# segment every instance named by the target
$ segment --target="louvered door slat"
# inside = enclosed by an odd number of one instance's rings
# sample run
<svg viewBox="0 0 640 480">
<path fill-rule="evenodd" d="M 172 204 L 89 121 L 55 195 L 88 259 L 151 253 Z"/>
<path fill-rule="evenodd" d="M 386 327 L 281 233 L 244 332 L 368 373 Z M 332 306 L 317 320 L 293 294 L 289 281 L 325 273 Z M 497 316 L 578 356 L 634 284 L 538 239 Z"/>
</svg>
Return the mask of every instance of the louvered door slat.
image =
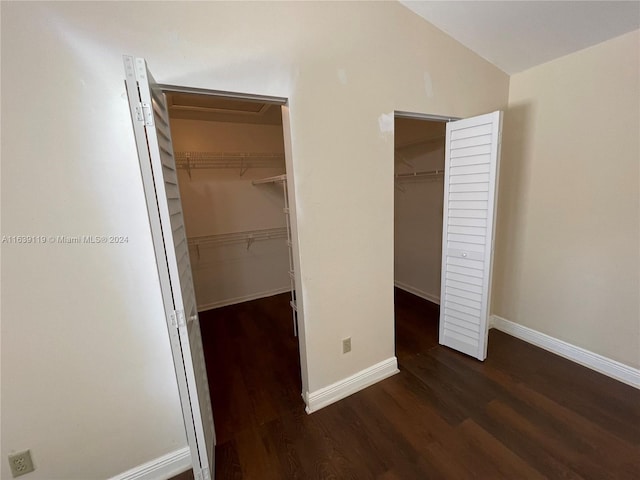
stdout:
<svg viewBox="0 0 640 480">
<path fill-rule="evenodd" d="M 492 133 L 492 123 L 483 123 L 485 124 L 476 125 L 464 128 L 458 128 L 451 132 L 451 140 L 457 140 L 463 138 L 468 138 L 481 135 L 486 135 Z"/>
</svg>

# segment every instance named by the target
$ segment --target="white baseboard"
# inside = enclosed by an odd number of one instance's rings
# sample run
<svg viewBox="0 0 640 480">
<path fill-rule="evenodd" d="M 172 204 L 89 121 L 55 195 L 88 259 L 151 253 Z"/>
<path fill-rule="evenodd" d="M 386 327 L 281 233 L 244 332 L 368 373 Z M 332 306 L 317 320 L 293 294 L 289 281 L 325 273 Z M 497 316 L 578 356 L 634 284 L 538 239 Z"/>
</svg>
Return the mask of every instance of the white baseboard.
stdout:
<svg viewBox="0 0 640 480">
<path fill-rule="evenodd" d="M 303 398 L 307 404 L 306 413 L 312 413 L 327 406 L 399 372 L 397 365 L 397 358 L 394 356 L 335 383 L 314 392 L 303 394 Z"/>
<path fill-rule="evenodd" d="M 169 453 L 110 478 L 109 480 L 167 480 L 177 475 L 186 471 L 192 467 L 190 451 L 188 446 L 181 449 Z"/>
<path fill-rule="evenodd" d="M 396 287 L 405 291 L 436 304 L 440 306 L 440 297 L 423 291 L 398 281 L 393 282 Z"/>
<path fill-rule="evenodd" d="M 205 304 L 199 305 L 197 307 L 198 312 L 209 310 L 222 307 L 268 297 L 291 291 L 290 285 L 276 289 L 256 293 L 243 296 L 231 298 Z"/>
<path fill-rule="evenodd" d="M 640 388 L 640 370 L 582 348 L 563 341 L 495 315 L 490 316 L 490 325 L 494 328 L 563 357 L 636 388 Z"/>
</svg>

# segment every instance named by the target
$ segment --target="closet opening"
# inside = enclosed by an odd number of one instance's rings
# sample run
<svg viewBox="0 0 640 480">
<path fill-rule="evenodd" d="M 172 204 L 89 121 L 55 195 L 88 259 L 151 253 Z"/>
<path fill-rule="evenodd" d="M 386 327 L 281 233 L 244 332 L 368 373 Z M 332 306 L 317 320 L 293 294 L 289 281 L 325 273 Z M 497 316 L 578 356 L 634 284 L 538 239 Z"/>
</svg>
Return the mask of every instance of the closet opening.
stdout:
<svg viewBox="0 0 640 480">
<path fill-rule="evenodd" d="M 396 351 L 399 363 L 410 362 L 412 357 L 439 344 L 483 361 L 487 355 L 488 330 L 495 227 L 502 119 L 502 112 L 495 111 L 463 119 L 436 117 L 398 112 L 395 117 L 395 146 L 394 255 L 396 334 L 399 344 L 409 344 L 405 351 Z"/>
<path fill-rule="evenodd" d="M 394 289 L 396 353 L 399 362 L 404 363 L 412 356 L 438 345 L 440 292 L 441 287 L 442 240 L 446 123 L 450 118 L 396 112 L 394 119 Z"/>
<path fill-rule="evenodd" d="M 234 439 L 239 432 L 265 424 L 277 411 L 303 407 L 300 351 L 295 280 L 295 234 L 292 216 L 291 165 L 285 130 L 288 126 L 287 106 L 269 99 L 244 98 L 167 88 L 165 92 L 191 267 L 218 446 Z"/>
</svg>

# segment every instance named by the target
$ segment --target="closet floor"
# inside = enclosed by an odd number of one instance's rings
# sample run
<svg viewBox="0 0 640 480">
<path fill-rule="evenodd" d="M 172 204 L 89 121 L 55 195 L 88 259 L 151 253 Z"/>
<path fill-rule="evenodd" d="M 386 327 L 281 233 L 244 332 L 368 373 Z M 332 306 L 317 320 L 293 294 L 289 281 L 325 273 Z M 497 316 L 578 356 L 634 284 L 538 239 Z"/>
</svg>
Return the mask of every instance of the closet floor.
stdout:
<svg viewBox="0 0 640 480">
<path fill-rule="evenodd" d="M 216 451 L 216 479 L 274 480 L 291 479 L 487 479 L 571 478 L 626 479 L 636 478 L 640 469 L 640 391 L 497 331 L 490 331 L 488 359 L 483 363 L 437 345 L 438 306 L 401 291 L 396 291 L 396 339 L 400 373 L 308 416 L 301 401 L 297 343 L 292 334 L 287 294 L 202 313 L 201 319 L 218 439 Z M 188 479 L 190 471 L 179 478 Z"/>
<path fill-rule="evenodd" d="M 261 426 L 268 424 L 295 410 L 304 410 L 304 403 L 301 396 L 301 385 L 298 340 L 293 334 L 293 324 L 289 293 L 264 298 L 199 313 L 218 446 L 222 447 L 225 443 L 240 439 L 249 432 L 257 431 Z"/>
</svg>

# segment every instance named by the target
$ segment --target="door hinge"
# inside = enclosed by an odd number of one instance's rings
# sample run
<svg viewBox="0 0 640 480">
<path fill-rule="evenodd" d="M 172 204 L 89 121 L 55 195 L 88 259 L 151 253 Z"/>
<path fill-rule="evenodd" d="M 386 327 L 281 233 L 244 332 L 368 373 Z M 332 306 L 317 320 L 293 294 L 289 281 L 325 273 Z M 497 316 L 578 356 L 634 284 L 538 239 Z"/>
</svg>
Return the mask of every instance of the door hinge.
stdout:
<svg viewBox="0 0 640 480">
<path fill-rule="evenodd" d="M 173 326 L 177 328 L 184 327 L 186 326 L 186 322 L 184 310 L 174 310 L 171 314 L 171 321 Z"/>
<path fill-rule="evenodd" d="M 200 470 L 196 470 L 194 467 L 193 471 L 194 477 L 195 480 L 211 480 L 211 476 L 210 473 L 209 468 L 204 468 Z"/>
<path fill-rule="evenodd" d="M 153 112 L 150 104 L 146 103 L 140 103 L 135 107 L 136 113 L 136 117 L 139 122 L 143 122 L 147 126 L 154 126 Z"/>
</svg>

